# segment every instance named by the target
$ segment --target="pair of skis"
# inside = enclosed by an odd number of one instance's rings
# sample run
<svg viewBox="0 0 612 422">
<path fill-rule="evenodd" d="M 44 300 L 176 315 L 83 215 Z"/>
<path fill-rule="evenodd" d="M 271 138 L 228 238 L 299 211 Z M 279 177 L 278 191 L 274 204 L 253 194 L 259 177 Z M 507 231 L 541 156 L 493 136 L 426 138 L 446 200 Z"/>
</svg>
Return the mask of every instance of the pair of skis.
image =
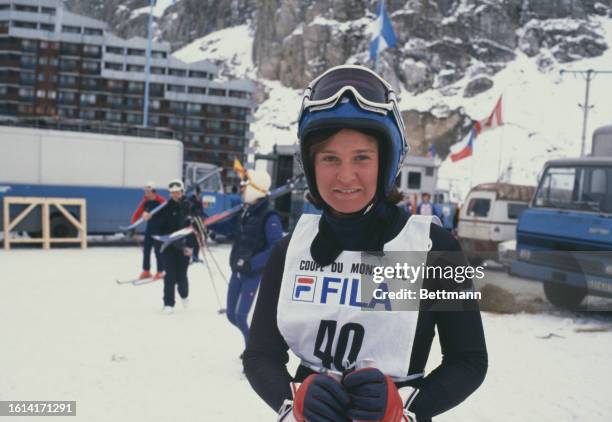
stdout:
<svg viewBox="0 0 612 422">
<path fill-rule="evenodd" d="M 194 229 L 193 224 L 192 225 L 167 235 L 157 235 L 152 237 L 157 240 L 162 242 L 161 251 L 163 251 L 171 244 L 195 232 Z M 229 209 L 206 218 L 200 221 L 203 230 L 207 227 L 233 216 L 242 211 L 245 205 L 243 204 L 239 204 Z M 289 180 L 286 184 L 270 191 L 266 198 L 270 200 L 277 198 L 293 191 L 300 182 L 303 181 L 303 176 L 299 176 Z"/>
<path fill-rule="evenodd" d="M 146 278 L 141 278 L 125 280 L 116 280 L 117 285 L 123 285 L 130 284 L 134 286 L 138 286 L 146 284 L 149 284 L 159 280 L 163 280 L 163 278 L 148 277 Z"/>
</svg>

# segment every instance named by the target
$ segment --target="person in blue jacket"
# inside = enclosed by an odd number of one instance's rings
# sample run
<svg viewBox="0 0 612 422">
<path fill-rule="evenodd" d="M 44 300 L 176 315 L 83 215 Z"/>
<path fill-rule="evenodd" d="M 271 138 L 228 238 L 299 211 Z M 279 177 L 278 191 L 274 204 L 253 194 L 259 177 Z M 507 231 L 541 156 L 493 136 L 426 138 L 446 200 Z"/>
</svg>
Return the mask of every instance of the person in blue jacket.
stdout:
<svg viewBox="0 0 612 422">
<path fill-rule="evenodd" d="M 271 184 L 271 178 L 267 172 L 259 170 L 248 170 L 241 185 L 241 192 L 244 203 L 244 209 L 240 218 L 238 230 L 230 255 L 230 265 L 232 273 L 228 289 L 227 302 L 227 316 L 230 322 L 242 332 L 246 344 L 248 340 L 249 331 L 247 317 L 253 302 L 261 279 L 261 275 L 275 244 L 283 235 L 281 220 L 277 212 L 272 209 L 269 201 L 266 197 Z"/>
</svg>

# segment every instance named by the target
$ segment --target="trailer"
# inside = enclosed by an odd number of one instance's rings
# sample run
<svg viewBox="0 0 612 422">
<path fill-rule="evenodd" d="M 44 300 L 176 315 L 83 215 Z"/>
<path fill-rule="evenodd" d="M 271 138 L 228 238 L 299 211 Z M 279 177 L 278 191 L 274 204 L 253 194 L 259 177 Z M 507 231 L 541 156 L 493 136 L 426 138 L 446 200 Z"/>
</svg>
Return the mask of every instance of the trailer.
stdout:
<svg viewBox="0 0 612 422">
<path fill-rule="evenodd" d="M 154 181 L 160 186 L 165 186 L 170 179 L 182 178 L 183 146 L 180 141 L 138 137 L 0 126 L 0 203 L 6 197 L 40 197 L 85 198 L 87 205 L 87 225 L 89 234 L 109 234 L 117 232 L 120 225 L 126 224 L 142 197 L 142 188 L 148 181 Z M 51 215 L 51 233 L 53 237 L 73 237 L 75 228 L 56 210 Z M 36 236 L 41 232 L 41 213 L 32 212 L 15 229 Z M 11 211 L 12 218 L 24 208 L 14 207 Z M 77 208 L 68 211 L 78 218 Z M 167 196 L 165 189 L 159 189 L 161 194 Z M 0 222 L 2 218 L 2 207 L 0 207 Z"/>
</svg>

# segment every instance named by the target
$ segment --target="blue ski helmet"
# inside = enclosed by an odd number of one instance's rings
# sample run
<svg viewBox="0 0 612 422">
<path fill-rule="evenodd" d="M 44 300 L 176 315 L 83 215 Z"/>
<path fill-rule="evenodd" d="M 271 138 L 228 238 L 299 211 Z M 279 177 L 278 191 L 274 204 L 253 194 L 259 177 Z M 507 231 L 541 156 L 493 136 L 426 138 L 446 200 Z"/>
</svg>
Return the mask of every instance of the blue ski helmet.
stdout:
<svg viewBox="0 0 612 422">
<path fill-rule="evenodd" d="M 332 68 L 311 82 L 305 92 L 298 122 L 298 135 L 302 165 L 310 193 L 315 199 L 322 201 L 316 185 L 313 164 L 310 159 L 309 150 L 312 145 L 312 135 L 320 131 L 329 130 L 353 129 L 374 135 L 378 141 L 379 149 L 379 170 L 377 192 L 378 197 L 386 197 L 393 188 L 409 147 L 403 122 L 396 97 L 391 86 L 379 76 L 369 69 L 361 66 L 346 65 Z"/>
</svg>

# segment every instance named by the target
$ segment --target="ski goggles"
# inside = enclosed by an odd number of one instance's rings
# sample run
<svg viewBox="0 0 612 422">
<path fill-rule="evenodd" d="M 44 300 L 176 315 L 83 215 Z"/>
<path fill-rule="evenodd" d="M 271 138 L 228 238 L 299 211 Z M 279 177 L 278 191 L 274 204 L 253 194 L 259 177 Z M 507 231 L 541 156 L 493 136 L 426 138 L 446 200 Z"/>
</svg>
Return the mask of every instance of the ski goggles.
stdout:
<svg viewBox="0 0 612 422">
<path fill-rule="evenodd" d="M 359 107 L 365 110 L 385 115 L 391 112 L 400 130 L 403 143 L 407 147 L 406 131 L 399 108 L 398 99 L 391 85 L 377 74 L 368 68 L 354 65 L 343 65 L 329 69 L 310 83 L 304 93 L 298 121 L 300 121 L 306 111 L 318 111 L 333 108 L 346 93 L 351 93 Z"/>
</svg>

